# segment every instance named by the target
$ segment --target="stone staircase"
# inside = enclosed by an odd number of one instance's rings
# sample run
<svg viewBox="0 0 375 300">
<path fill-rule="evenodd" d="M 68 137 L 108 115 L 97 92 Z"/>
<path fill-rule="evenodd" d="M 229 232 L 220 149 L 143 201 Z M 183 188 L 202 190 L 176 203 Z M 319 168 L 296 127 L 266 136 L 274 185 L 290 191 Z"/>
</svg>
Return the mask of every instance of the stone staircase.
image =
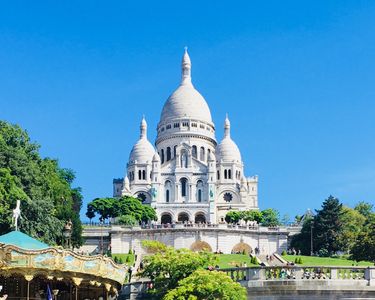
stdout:
<svg viewBox="0 0 375 300">
<path fill-rule="evenodd" d="M 257 255 L 257 258 L 266 266 L 282 266 L 286 265 L 287 262 L 279 255 L 275 253 L 275 254 L 268 255 L 268 261 L 267 259 L 267 255 Z"/>
</svg>

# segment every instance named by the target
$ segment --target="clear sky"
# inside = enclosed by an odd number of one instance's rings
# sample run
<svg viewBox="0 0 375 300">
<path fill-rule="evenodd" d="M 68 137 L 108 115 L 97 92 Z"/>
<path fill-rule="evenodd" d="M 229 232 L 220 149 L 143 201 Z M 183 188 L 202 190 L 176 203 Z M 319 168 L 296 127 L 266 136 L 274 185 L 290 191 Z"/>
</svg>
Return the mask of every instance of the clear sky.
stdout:
<svg viewBox="0 0 375 300">
<path fill-rule="evenodd" d="M 41 146 L 42 155 L 59 159 L 61 166 L 74 169 L 77 177 L 76 184 L 82 187 L 86 203 L 96 197 L 112 196 L 112 178 L 123 176 L 131 147 L 138 138 L 140 117 L 145 114 L 149 127 L 149 138 L 153 143 L 162 107 L 169 94 L 177 87 L 180 79 L 180 64 L 184 46 L 188 45 L 192 63 L 193 83 L 207 100 L 216 126 L 217 140 L 222 138 L 225 113 L 229 114 L 233 137 L 242 152 L 246 175 L 259 174 L 259 203 L 261 209 L 272 207 L 293 217 L 309 208 L 319 208 L 323 199 L 332 194 L 351 207 L 360 200 L 375 203 L 375 1 L 175 1 L 91 1 L 3 1 L 0 5 L 0 119 L 21 125 Z"/>
</svg>

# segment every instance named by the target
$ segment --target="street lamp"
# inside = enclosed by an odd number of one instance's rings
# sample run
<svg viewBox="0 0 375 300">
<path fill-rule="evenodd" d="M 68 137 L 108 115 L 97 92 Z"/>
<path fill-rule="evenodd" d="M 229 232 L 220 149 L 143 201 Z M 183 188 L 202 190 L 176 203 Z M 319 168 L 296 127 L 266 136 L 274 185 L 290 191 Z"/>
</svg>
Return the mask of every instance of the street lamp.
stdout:
<svg viewBox="0 0 375 300">
<path fill-rule="evenodd" d="M 313 220 L 311 220 L 310 233 L 310 244 L 311 248 L 310 255 L 313 256 Z"/>
</svg>

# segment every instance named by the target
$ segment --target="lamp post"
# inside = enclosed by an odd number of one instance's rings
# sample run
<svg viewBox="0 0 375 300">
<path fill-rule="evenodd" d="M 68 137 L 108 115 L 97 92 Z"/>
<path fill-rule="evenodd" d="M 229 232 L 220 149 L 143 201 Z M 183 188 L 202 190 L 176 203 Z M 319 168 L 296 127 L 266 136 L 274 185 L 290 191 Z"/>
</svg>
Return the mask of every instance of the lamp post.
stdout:
<svg viewBox="0 0 375 300">
<path fill-rule="evenodd" d="M 310 255 L 313 256 L 313 220 L 311 220 L 310 233 L 310 243 L 311 249 L 310 247 L 311 252 L 310 250 Z"/>
</svg>

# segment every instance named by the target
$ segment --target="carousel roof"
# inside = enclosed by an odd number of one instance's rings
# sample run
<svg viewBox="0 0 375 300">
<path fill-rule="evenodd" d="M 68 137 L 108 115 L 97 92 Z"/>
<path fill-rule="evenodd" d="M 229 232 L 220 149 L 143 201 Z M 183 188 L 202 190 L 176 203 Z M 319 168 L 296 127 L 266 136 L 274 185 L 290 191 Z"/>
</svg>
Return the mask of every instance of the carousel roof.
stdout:
<svg viewBox="0 0 375 300">
<path fill-rule="evenodd" d="M 0 243 L 17 246 L 17 247 L 28 250 L 40 250 L 49 248 L 50 246 L 35 239 L 21 232 L 17 231 L 13 231 L 6 234 L 0 236 Z"/>
</svg>

